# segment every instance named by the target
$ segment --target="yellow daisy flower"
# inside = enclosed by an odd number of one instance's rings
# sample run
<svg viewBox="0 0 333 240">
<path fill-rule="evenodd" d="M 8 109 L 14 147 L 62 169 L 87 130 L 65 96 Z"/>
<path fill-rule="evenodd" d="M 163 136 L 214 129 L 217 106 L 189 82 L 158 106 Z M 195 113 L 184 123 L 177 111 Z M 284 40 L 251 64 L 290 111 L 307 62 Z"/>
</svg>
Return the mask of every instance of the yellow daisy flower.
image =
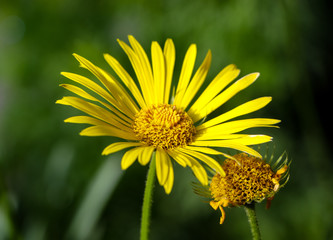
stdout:
<svg viewBox="0 0 333 240">
<path fill-rule="evenodd" d="M 220 148 L 230 148 L 245 152 L 260 158 L 260 154 L 247 146 L 271 141 L 271 136 L 242 134 L 238 132 L 255 127 L 271 127 L 280 120 L 264 118 L 257 118 L 229 121 L 232 119 L 261 109 L 271 101 L 271 97 L 262 97 L 245 103 L 219 116 L 213 118 L 205 122 L 206 117 L 236 94 L 250 85 L 258 78 L 259 73 L 249 74 L 234 82 L 240 71 L 235 65 L 230 65 L 223 69 L 215 78 L 211 80 L 207 88 L 198 96 L 198 92 L 205 79 L 211 64 L 211 54 L 209 50 L 201 66 L 193 73 L 197 51 L 196 45 L 192 44 L 187 51 L 183 63 L 179 79 L 175 87 L 175 94 L 171 95 L 172 83 L 175 60 L 175 48 L 172 40 L 167 38 L 163 50 L 155 40 L 151 45 L 151 62 L 142 47 L 133 36 L 129 36 L 129 45 L 120 40 L 118 42 L 127 55 L 135 72 L 136 80 L 131 76 L 113 56 L 104 53 L 104 58 L 116 74 L 118 78 L 98 67 L 86 59 L 76 54 L 73 55 L 80 63 L 81 67 L 85 68 L 95 75 L 101 84 L 95 82 L 83 76 L 63 71 L 62 75 L 81 85 L 80 87 L 69 84 L 60 85 L 80 97 L 66 96 L 56 103 L 75 107 L 90 116 L 76 116 L 68 118 L 65 122 L 93 125 L 82 130 L 80 135 L 87 136 L 112 136 L 123 140 L 111 144 L 105 148 L 102 154 L 106 155 L 130 148 L 123 156 L 121 162 L 121 167 L 125 170 L 137 160 L 142 165 L 149 163 L 153 152 L 156 152 L 156 171 L 159 184 L 163 186 L 167 194 L 171 192 L 174 180 L 174 175 L 172 159 L 183 167 L 189 166 L 194 174 L 203 185 L 208 185 L 207 173 L 200 162 L 204 163 L 224 176 L 224 172 L 220 164 L 212 158 L 212 155 L 225 155 Z"/>
<path fill-rule="evenodd" d="M 269 161 L 243 153 L 233 155 L 233 159 L 227 159 L 223 162 L 222 167 L 225 172 L 225 176 L 217 173 L 210 179 L 209 187 L 205 186 L 203 187 L 199 185 L 194 186 L 194 191 L 199 195 L 206 197 L 211 198 L 210 204 L 215 210 L 220 209 L 221 213 L 220 224 L 224 223 L 225 213 L 222 207 L 229 207 L 242 206 L 256 202 L 260 202 L 266 199 L 267 203 L 266 207 L 269 208 L 271 201 L 276 193 L 286 184 L 289 179 L 289 168 L 290 162 L 285 152 L 273 163 L 273 154 Z"/>
</svg>

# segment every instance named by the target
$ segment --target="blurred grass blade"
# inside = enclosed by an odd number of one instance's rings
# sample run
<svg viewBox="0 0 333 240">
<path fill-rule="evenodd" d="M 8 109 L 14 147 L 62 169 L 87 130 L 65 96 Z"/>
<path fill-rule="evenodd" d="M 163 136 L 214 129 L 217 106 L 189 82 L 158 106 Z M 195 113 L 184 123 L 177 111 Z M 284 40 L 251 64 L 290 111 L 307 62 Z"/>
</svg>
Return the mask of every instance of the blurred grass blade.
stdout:
<svg viewBox="0 0 333 240">
<path fill-rule="evenodd" d="M 74 239 L 79 240 L 84 239 L 88 239 L 94 228 L 106 204 L 113 192 L 116 186 L 122 175 L 119 162 L 109 158 L 99 168 L 87 189 L 87 190 L 75 214 L 72 222 L 69 229 L 68 235 L 68 239 Z M 116 155 L 112 155 L 114 159 L 117 158 Z"/>
<path fill-rule="evenodd" d="M 14 228 L 12 220 L 10 211 L 11 211 L 8 197 L 6 193 L 7 192 L 3 192 L 3 188 L 1 188 L 0 197 L 0 239 L 10 239 L 13 237 L 14 233 Z"/>
</svg>

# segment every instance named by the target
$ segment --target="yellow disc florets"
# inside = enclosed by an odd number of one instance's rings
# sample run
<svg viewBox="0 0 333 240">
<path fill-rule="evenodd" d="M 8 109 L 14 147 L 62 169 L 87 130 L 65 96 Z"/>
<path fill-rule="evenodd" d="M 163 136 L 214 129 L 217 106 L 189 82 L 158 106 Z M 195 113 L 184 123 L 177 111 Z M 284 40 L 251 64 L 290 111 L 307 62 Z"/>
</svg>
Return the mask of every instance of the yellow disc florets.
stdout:
<svg viewBox="0 0 333 240">
<path fill-rule="evenodd" d="M 251 203 L 254 201 L 259 202 L 265 199 L 268 199 L 267 206 L 268 207 L 275 194 L 280 188 L 280 181 L 282 177 L 284 180 L 283 186 L 288 180 L 288 165 L 284 164 L 275 172 L 272 169 L 270 165 L 263 160 L 243 153 L 233 156 L 234 159 L 228 159 L 223 162 L 222 167 L 225 172 L 225 176 L 224 177 L 217 173 L 212 179 L 209 187 L 210 197 L 214 199 L 209 203 L 215 210 L 219 208 L 221 212 L 220 224 L 224 223 L 225 213 L 222 207 L 233 206 L 239 206 Z M 278 161 L 279 163 L 282 159 L 282 155 Z M 284 163 L 287 163 L 287 157 Z"/>
<path fill-rule="evenodd" d="M 194 135 L 196 131 L 192 120 L 184 110 L 178 109 L 173 105 L 163 104 L 159 105 L 150 107 L 152 108 L 142 110 L 137 114 L 132 127 L 134 132 L 139 140 L 151 146 L 158 147 L 162 148 L 166 150 L 175 148 L 181 146 L 185 146 L 191 143 L 193 140 Z"/>
<path fill-rule="evenodd" d="M 225 206 L 231 205 L 232 206 L 238 206 L 255 201 L 259 202 L 269 197 L 273 196 L 278 189 L 281 172 L 279 170 L 276 174 L 264 160 L 243 153 L 233 156 L 239 161 L 237 162 L 231 159 L 227 159 L 222 166 L 226 174 L 225 178 L 218 174 L 213 177 L 211 182 L 210 189 L 212 196 L 216 202 L 223 201 Z"/>
</svg>

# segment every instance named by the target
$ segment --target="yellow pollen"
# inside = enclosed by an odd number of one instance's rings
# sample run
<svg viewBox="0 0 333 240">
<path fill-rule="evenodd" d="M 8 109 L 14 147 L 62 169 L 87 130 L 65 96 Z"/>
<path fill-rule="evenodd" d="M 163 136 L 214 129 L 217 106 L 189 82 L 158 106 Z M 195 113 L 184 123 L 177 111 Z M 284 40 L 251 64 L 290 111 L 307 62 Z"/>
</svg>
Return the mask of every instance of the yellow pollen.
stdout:
<svg viewBox="0 0 333 240">
<path fill-rule="evenodd" d="M 212 179 L 210 187 L 211 194 L 214 200 L 212 201 L 221 202 L 228 202 L 232 206 L 238 206 L 255 201 L 259 202 L 265 199 L 273 196 L 279 187 L 279 181 L 281 176 L 282 170 L 275 173 L 267 163 L 261 159 L 242 153 L 234 156 L 240 164 L 233 160 L 227 159 L 222 166 L 227 176 L 223 177 L 217 173 Z"/>
<path fill-rule="evenodd" d="M 193 139 L 194 135 L 196 131 L 192 120 L 184 110 L 178 109 L 174 105 L 163 104 L 155 106 L 155 105 L 148 109 L 142 109 L 136 116 L 134 122 L 132 126 L 134 132 L 139 140 L 151 146 L 158 147 L 162 148 L 166 150 L 175 148 L 181 146 L 185 146 L 191 143 Z"/>
</svg>

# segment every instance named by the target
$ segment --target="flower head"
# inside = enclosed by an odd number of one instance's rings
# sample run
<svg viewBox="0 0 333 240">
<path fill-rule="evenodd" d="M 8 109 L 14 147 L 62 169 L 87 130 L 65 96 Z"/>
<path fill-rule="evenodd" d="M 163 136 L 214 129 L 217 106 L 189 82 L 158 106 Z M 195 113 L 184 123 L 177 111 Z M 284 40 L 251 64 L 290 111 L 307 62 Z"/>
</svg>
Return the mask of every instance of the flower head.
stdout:
<svg viewBox="0 0 333 240">
<path fill-rule="evenodd" d="M 288 165 L 289 166 L 288 158 L 283 154 L 276 162 L 273 167 L 264 160 L 244 153 L 241 153 L 233 156 L 233 159 L 228 159 L 223 162 L 222 167 L 225 172 L 225 176 L 222 176 L 218 173 L 213 176 L 211 180 L 208 192 L 211 198 L 210 204 L 215 210 L 219 208 L 222 214 L 220 220 L 220 224 L 222 224 L 225 218 L 224 207 L 240 206 L 254 202 L 260 202 L 267 198 L 269 207 L 270 202 L 281 187 L 285 185 L 289 177 Z"/>
<path fill-rule="evenodd" d="M 258 77 L 260 73 L 254 73 L 247 75 L 233 83 L 240 71 L 233 65 L 229 65 L 220 72 L 198 96 L 198 92 L 205 79 L 211 64 L 211 54 L 209 50 L 201 66 L 193 73 L 197 50 L 195 43 L 190 46 L 185 56 L 179 79 L 174 86 L 175 94 L 171 96 L 173 73 L 175 61 L 175 48 L 172 40 L 167 38 L 163 50 L 155 40 L 151 46 L 151 62 L 142 47 L 133 36 L 129 36 L 130 45 L 118 40 L 120 45 L 127 55 L 135 72 L 136 78 L 132 77 L 115 58 L 108 54 L 103 56 L 118 77 L 110 74 L 79 55 L 73 55 L 80 62 L 80 66 L 90 71 L 100 82 L 99 84 L 83 76 L 66 72 L 61 74 L 80 85 L 80 87 L 70 84 L 60 84 L 79 97 L 68 96 L 61 99 L 57 103 L 74 107 L 88 115 L 71 117 L 64 122 L 87 124 L 92 125 L 82 130 L 80 134 L 86 136 L 112 136 L 120 139 L 105 148 L 102 154 L 107 155 L 126 149 L 130 149 L 123 155 L 121 163 L 122 169 L 126 169 L 137 160 L 142 165 L 149 163 L 153 152 L 156 151 L 156 170 L 158 181 L 165 189 L 166 193 L 170 193 L 174 180 L 172 159 L 183 167 L 189 166 L 203 186 L 208 184 L 207 174 L 201 163 L 205 163 L 224 177 L 224 172 L 220 164 L 213 159 L 212 155 L 226 155 L 221 148 L 232 148 L 260 158 L 260 154 L 248 146 L 271 141 L 271 136 L 242 134 L 238 132 L 255 127 L 272 127 L 280 120 L 265 118 L 257 118 L 229 121 L 232 119 L 261 109 L 271 101 L 271 97 L 263 97 L 252 100 L 207 121 L 203 121 L 211 113 L 239 92 L 254 82 Z"/>
</svg>

